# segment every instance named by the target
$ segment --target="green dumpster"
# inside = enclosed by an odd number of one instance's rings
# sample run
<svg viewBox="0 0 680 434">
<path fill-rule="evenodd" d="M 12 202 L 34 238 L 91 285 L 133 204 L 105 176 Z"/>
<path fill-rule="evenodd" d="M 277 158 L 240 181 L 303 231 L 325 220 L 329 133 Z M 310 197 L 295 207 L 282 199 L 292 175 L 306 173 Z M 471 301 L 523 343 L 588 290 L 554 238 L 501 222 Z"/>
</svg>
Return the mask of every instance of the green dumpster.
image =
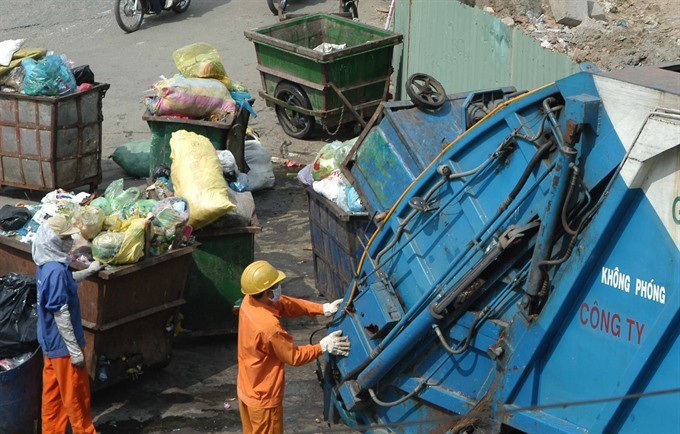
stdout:
<svg viewBox="0 0 680 434">
<path fill-rule="evenodd" d="M 193 232 L 200 245 L 199 249 L 193 252 L 193 263 L 190 269 L 184 293 L 185 304 L 182 308 L 182 328 L 191 335 L 212 335 L 236 332 L 236 319 L 232 312 L 233 305 L 242 297 L 240 279 L 243 269 L 254 260 L 254 235 L 262 230 L 255 218 L 250 226 L 229 229 L 203 230 Z"/>
<path fill-rule="evenodd" d="M 245 37 L 254 42 L 263 89 L 259 94 L 266 100 L 268 106 L 275 106 L 278 119 L 285 132 L 293 137 L 304 138 L 310 134 L 317 119 L 325 130 L 349 122 L 358 122 L 365 126 L 365 120 L 374 113 L 380 102 L 387 99 L 392 68 L 393 47 L 402 42 L 402 35 L 329 14 L 313 14 L 273 25 L 245 32 Z M 315 47 L 325 43 L 346 46 L 331 52 L 316 51 Z"/>
<path fill-rule="evenodd" d="M 154 168 L 161 164 L 171 165 L 169 140 L 175 131 L 186 130 L 204 136 L 209 139 L 217 150 L 229 150 L 234 155 L 239 171 L 247 172 L 244 151 L 245 136 L 248 125 L 250 112 L 240 106 L 236 114 L 228 116 L 224 121 L 216 122 L 202 120 L 186 119 L 168 116 L 154 116 L 147 110 L 143 116 L 149 127 L 152 135 L 151 140 L 149 164 L 149 175 L 153 174 Z"/>
</svg>

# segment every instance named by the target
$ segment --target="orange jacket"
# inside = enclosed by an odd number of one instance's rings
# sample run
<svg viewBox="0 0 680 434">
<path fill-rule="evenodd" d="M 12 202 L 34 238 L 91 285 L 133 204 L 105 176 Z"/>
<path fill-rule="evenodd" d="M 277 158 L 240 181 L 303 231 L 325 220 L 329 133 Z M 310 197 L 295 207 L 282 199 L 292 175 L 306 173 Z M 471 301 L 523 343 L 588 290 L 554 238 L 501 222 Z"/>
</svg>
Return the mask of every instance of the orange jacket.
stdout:
<svg viewBox="0 0 680 434">
<path fill-rule="evenodd" d="M 275 305 L 271 306 L 246 294 L 239 310 L 238 331 L 238 370 L 237 385 L 238 397 L 249 407 L 270 408 L 282 404 L 284 392 L 284 364 L 299 366 L 309 363 L 323 353 L 319 344 L 295 346 L 292 337 L 280 324 L 279 317 L 293 318 L 305 315 L 312 316 L 323 314 L 323 305 L 283 295 Z"/>
</svg>

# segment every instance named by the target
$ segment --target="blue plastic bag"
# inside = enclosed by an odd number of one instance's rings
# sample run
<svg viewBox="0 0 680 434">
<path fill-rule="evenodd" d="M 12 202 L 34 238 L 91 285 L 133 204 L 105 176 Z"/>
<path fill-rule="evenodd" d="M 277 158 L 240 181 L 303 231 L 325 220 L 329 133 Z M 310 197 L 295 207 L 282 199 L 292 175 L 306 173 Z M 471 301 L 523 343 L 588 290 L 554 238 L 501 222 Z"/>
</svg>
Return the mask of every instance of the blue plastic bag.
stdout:
<svg viewBox="0 0 680 434">
<path fill-rule="evenodd" d="M 64 95 L 75 92 L 77 88 L 75 77 L 69 68 L 63 61 L 61 57 L 56 55 L 49 55 L 37 62 L 31 58 L 24 59 L 21 63 L 25 71 L 25 76 L 23 82 L 24 87 L 23 92 L 28 95 L 40 95 L 49 96 Z"/>
</svg>

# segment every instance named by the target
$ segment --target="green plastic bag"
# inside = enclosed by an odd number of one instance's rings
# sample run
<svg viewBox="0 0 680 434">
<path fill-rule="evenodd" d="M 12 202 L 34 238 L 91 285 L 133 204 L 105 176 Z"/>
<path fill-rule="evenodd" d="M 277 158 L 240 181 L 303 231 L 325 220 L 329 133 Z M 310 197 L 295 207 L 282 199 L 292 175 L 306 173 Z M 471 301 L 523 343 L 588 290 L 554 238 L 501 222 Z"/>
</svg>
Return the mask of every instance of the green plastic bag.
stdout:
<svg viewBox="0 0 680 434">
<path fill-rule="evenodd" d="M 144 178 L 149 176 L 151 140 L 141 140 L 127 143 L 117 148 L 112 154 L 110 158 L 124 170 L 128 175 L 133 177 Z"/>
</svg>

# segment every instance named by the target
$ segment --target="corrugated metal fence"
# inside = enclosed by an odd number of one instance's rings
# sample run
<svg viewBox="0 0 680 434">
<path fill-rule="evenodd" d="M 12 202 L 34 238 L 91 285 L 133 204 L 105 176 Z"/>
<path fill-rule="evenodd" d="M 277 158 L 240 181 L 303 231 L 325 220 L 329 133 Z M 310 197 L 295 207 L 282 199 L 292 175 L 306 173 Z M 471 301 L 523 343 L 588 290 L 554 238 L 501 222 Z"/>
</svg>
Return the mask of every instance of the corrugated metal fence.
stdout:
<svg viewBox="0 0 680 434">
<path fill-rule="evenodd" d="M 403 51 L 395 53 L 395 71 L 399 71 L 396 81 L 397 96 L 400 100 L 406 98 L 403 88 L 406 80 L 410 74 L 418 72 L 428 73 L 440 81 L 448 93 L 494 88 L 513 85 L 519 90 L 528 90 L 554 81 L 579 71 L 579 67 L 568 56 L 542 48 L 539 42 L 519 30 L 505 25 L 497 18 L 475 8 L 469 7 L 456 0 L 397 0 L 395 11 L 395 31 L 404 35 Z"/>
</svg>

